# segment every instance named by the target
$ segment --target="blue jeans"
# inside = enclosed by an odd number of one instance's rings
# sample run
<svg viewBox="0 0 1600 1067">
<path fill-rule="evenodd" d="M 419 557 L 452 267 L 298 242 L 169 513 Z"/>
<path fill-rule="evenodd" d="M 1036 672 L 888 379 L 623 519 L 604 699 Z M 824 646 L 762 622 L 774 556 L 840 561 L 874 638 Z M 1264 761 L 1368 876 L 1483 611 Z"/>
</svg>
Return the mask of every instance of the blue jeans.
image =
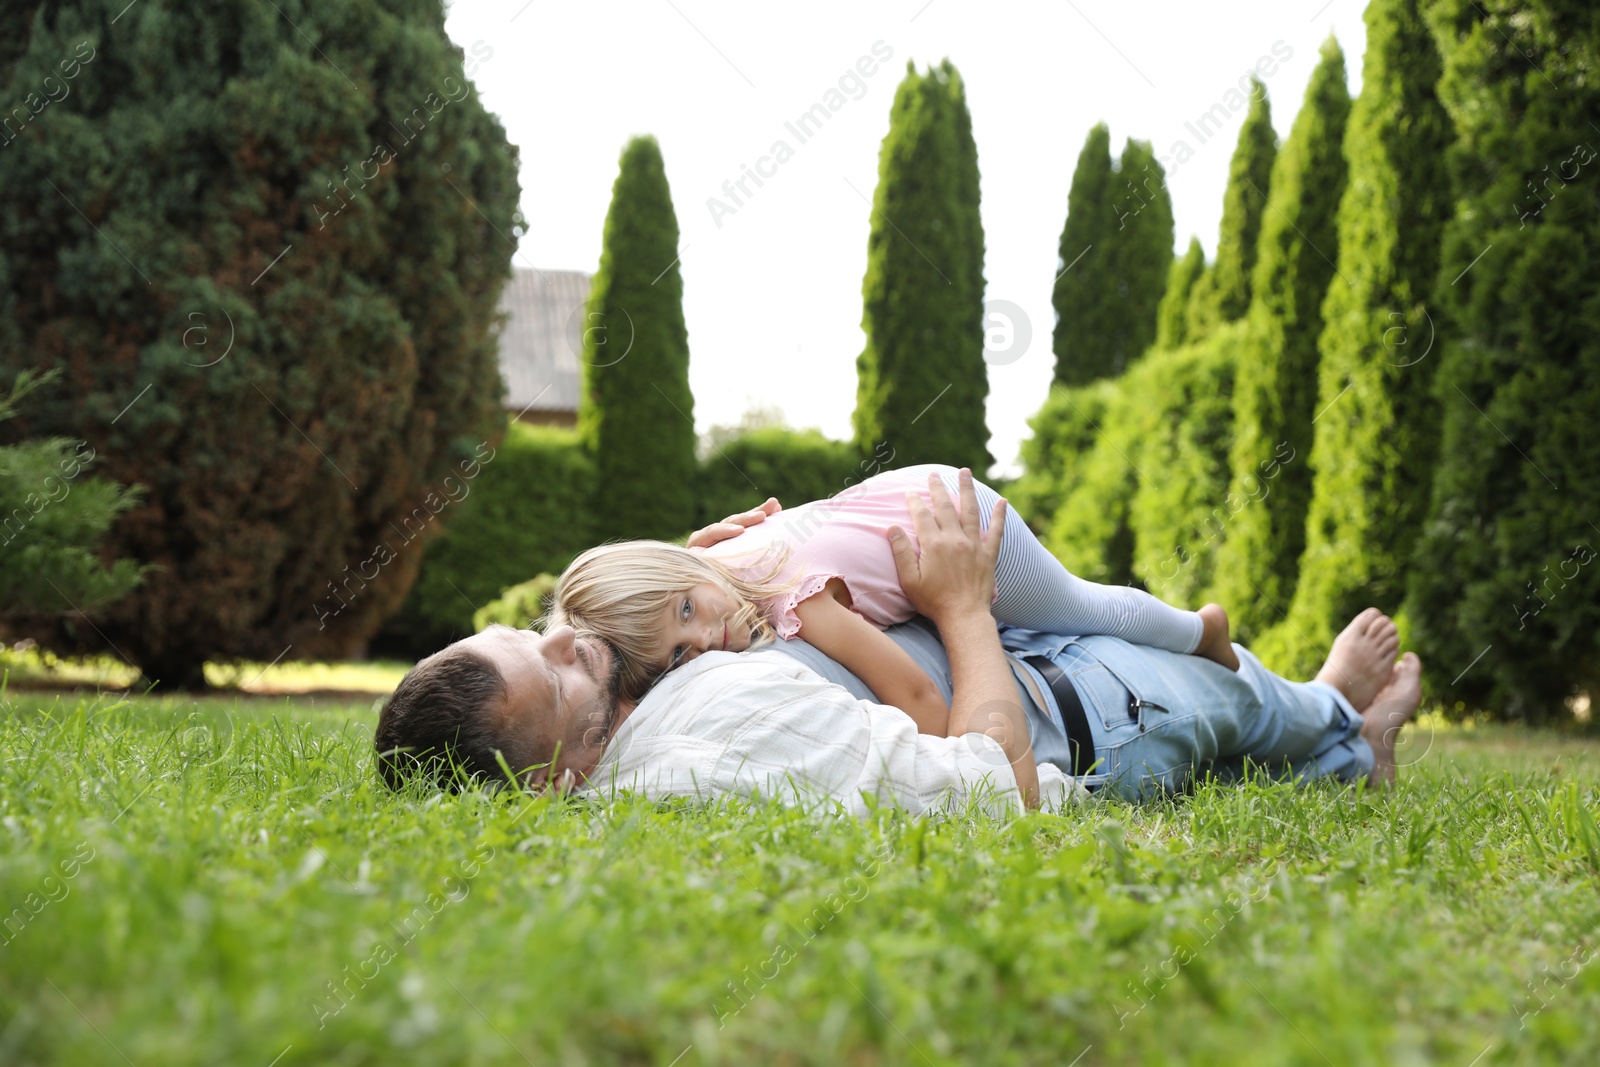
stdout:
<svg viewBox="0 0 1600 1067">
<path fill-rule="evenodd" d="M 1366 777 L 1375 762 L 1370 747 L 1360 733 L 1362 718 L 1335 688 L 1323 682 L 1290 682 L 1268 671 L 1248 649 L 1235 645 L 1242 667 L 1235 673 L 1205 658 L 1147 647 L 1104 636 L 1069 638 L 1016 629 L 1002 629 L 1003 643 L 1015 653 L 1046 656 L 1067 674 L 1082 700 L 1099 763 L 1079 781 L 1092 790 L 1106 790 L 1133 802 L 1186 787 L 1198 772 L 1232 780 L 1244 773 L 1246 761 L 1297 781 L 1326 776 L 1348 781 Z M 1070 774 L 1072 764 L 1061 717 L 1052 693 L 1031 668 L 1049 706 L 1029 717 L 1036 758 L 1057 764 Z"/>
</svg>

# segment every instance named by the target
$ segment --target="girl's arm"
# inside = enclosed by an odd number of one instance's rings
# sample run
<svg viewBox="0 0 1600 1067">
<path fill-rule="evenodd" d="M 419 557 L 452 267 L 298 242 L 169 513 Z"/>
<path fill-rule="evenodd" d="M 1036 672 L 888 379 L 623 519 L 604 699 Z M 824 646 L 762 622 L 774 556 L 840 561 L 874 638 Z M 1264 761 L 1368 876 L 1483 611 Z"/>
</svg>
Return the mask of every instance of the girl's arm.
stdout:
<svg viewBox="0 0 1600 1067">
<path fill-rule="evenodd" d="M 740 534 L 747 528 L 760 523 L 783 509 L 776 498 L 769 497 L 763 504 L 751 510 L 731 516 L 691 534 L 685 542 L 685 547 L 692 549 L 704 549 Z"/>
<path fill-rule="evenodd" d="M 800 635 L 816 648 L 851 671 L 871 688 L 882 703 L 902 710 L 916 722 L 919 732 L 942 737 L 948 735 L 949 709 L 936 685 L 906 652 L 881 631 L 848 608 L 849 595 L 841 579 L 831 579 L 821 592 L 796 605 L 795 612 L 801 623 Z"/>
</svg>

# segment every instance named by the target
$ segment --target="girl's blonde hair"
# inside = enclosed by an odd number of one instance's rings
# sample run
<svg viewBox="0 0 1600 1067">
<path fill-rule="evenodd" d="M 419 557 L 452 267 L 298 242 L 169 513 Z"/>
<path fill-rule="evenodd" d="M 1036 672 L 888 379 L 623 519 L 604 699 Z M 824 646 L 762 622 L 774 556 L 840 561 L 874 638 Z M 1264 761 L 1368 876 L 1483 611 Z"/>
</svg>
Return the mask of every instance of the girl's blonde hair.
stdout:
<svg viewBox="0 0 1600 1067">
<path fill-rule="evenodd" d="M 579 555 L 559 577 L 544 629 L 563 624 L 608 640 L 616 650 L 621 666 L 619 696 L 638 701 L 663 672 L 650 659 L 660 640 L 661 620 L 677 598 L 695 586 L 706 583 L 715 585 L 741 605 L 735 621 L 749 626 L 753 646 L 771 641 L 776 636 L 758 604 L 783 592 L 788 586 L 775 580 L 788 554 L 781 551 L 772 563 L 759 563 L 761 578 L 740 575 L 716 560 L 678 545 L 652 540 L 635 540 L 597 546 Z"/>
</svg>

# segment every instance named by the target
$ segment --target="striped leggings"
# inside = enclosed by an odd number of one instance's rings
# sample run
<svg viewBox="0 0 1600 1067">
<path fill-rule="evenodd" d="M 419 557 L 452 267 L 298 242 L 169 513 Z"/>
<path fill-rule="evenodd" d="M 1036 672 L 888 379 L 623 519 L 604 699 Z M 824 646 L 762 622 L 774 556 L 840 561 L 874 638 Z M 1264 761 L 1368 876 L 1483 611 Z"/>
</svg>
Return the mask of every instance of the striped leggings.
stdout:
<svg viewBox="0 0 1600 1067">
<path fill-rule="evenodd" d="M 1127 586 L 1102 585 L 1075 576 L 1041 545 L 1025 522 L 1008 510 L 996 568 L 997 594 L 991 609 L 997 621 L 1026 629 L 1065 636 L 1102 635 L 1178 653 L 1192 653 L 1201 641 L 1203 624 L 1196 612 L 1178 609 L 1143 591 Z M 994 504 L 1000 496 L 992 487 L 974 480 L 981 526 L 986 532 Z M 956 467 L 929 466 L 938 470 L 946 489 L 959 501 Z"/>
</svg>

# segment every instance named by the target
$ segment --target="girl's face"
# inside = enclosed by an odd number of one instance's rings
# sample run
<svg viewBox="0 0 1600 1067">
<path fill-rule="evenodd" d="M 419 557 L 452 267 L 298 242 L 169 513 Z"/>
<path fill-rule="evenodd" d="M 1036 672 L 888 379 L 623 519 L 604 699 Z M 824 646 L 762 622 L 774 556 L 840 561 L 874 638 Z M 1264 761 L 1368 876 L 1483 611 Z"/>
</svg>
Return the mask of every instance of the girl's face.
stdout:
<svg viewBox="0 0 1600 1067">
<path fill-rule="evenodd" d="M 720 587 L 711 583 L 701 583 L 674 598 L 663 613 L 653 663 L 657 669 L 667 670 L 692 660 L 705 651 L 743 651 L 750 646 L 752 637 L 749 626 L 737 621 L 742 605 Z"/>
</svg>

